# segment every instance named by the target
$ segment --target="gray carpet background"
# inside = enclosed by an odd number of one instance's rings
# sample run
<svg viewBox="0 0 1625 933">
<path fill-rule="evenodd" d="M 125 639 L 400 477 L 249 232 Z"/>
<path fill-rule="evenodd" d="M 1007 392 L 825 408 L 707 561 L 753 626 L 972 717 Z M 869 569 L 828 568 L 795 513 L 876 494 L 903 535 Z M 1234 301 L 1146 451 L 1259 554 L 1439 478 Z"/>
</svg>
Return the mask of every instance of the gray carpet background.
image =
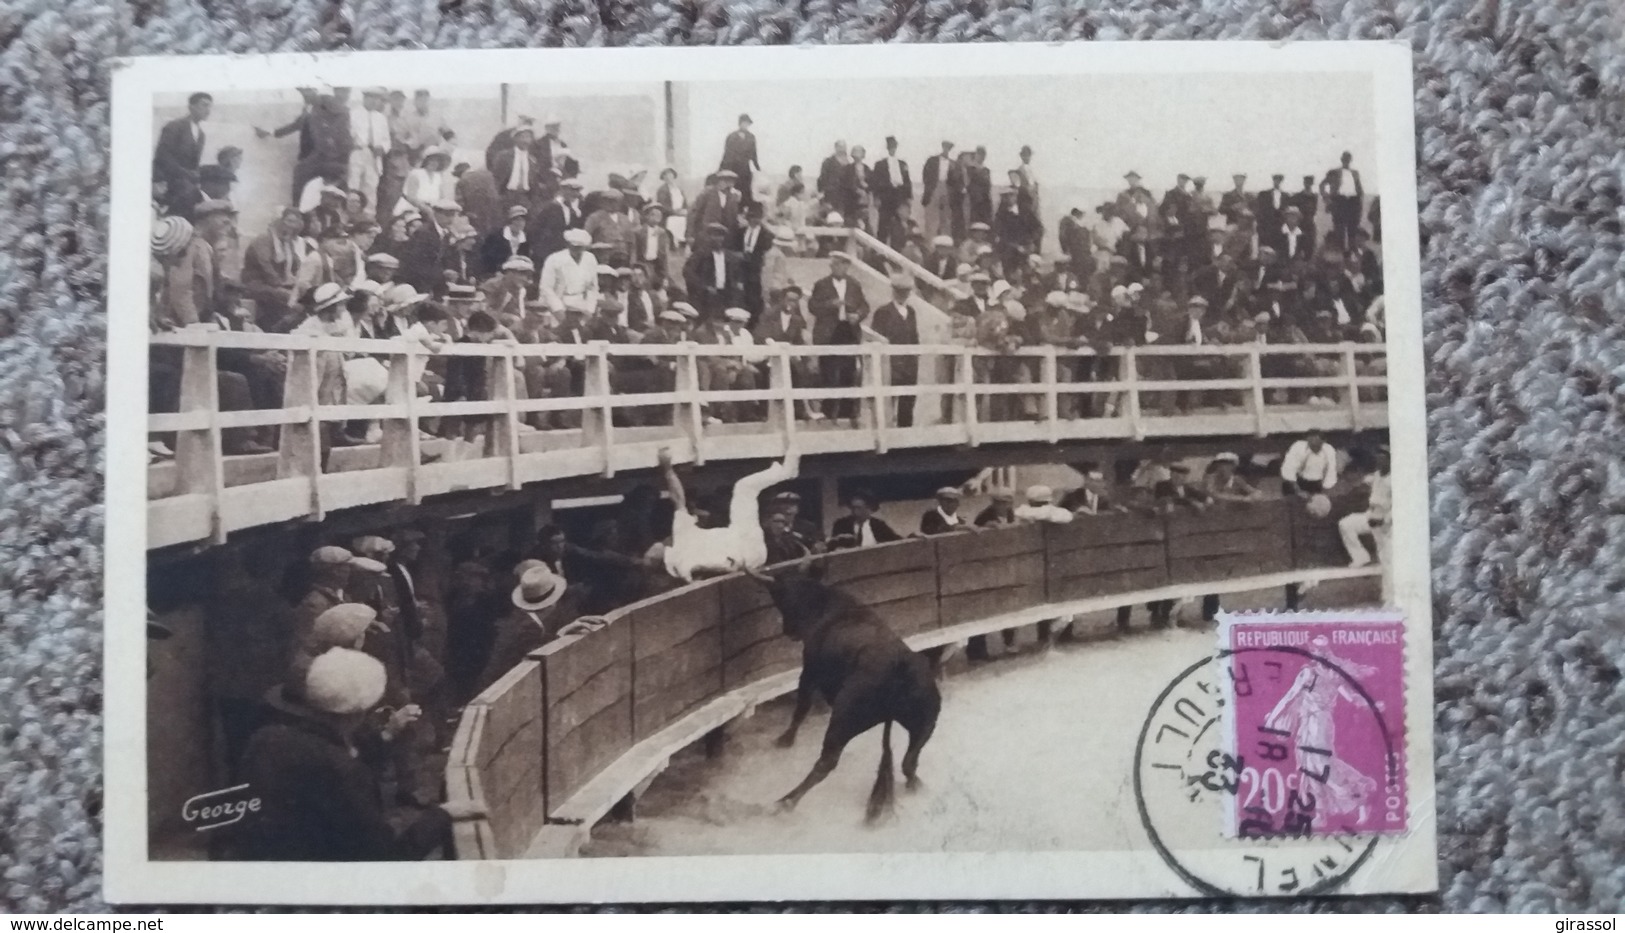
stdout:
<svg viewBox="0 0 1625 933">
<path fill-rule="evenodd" d="M 1625 177 L 1625 23 L 1617 0 L 1391 2 L 1383 0 L 1178 3 L 1173 0 L 921 0 L 893 5 L 872 0 L 649 0 L 127 0 L 0 0 L 0 393 L 0 910 L 100 910 L 103 401 L 104 383 L 109 58 L 114 55 L 446 47 L 1063 40 L 1407 38 L 1415 47 L 1431 474 L 1441 892 L 1438 898 L 1319 901 L 1312 910 L 1625 911 L 1625 492 L 1625 282 L 1621 282 Z M 902 909 L 990 909 L 971 905 L 905 905 Z M 1173 909 L 1233 909 L 1260 905 L 1206 904 Z"/>
</svg>

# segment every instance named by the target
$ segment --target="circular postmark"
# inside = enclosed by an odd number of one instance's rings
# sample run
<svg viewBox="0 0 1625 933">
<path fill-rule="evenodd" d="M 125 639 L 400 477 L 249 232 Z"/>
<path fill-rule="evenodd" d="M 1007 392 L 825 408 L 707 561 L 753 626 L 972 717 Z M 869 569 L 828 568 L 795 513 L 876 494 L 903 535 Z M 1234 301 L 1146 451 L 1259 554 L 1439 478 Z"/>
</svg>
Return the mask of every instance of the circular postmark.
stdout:
<svg viewBox="0 0 1625 933">
<path fill-rule="evenodd" d="M 1155 698 L 1135 745 L 1133 784 L 1138 815 L 1155 851 L 1178 876 L 1202 894 L 1212 896 L 1300 896 L 1337 892 L 1369 859 L 1381 840 L 1362 819 L 1330 819 L 1329 811 L 1347 792 L 1335 783 L 1331 765 L 1320 765 L 1321 750 L 1302 740 L 1303 730 L 1273 719 L 1251 723 L 1235 723 L 1237 680 L 1246 688 L 1251 671 L 1269 669 L 1297 671 L 1339 693 L 1349 710 L 1381 746 L 1383 786 L 1392 788 L 1401 780 L 1395 743 L 1379 704 L 1358 680 L 1333 661 L 1292 646 L 1224 650 L 1185 669 Z M 1265 733 L 1257 748 L 1240 747 L 1261 733 Z M 1380 807 L 1384 794 L 1374 792 L 1372 803 Z M 1280 764 L 1281 768 L 1257 767 L 1267 761 Z M 1261 782 L 1260 773 L 1276 779 Z"/>
</svg>

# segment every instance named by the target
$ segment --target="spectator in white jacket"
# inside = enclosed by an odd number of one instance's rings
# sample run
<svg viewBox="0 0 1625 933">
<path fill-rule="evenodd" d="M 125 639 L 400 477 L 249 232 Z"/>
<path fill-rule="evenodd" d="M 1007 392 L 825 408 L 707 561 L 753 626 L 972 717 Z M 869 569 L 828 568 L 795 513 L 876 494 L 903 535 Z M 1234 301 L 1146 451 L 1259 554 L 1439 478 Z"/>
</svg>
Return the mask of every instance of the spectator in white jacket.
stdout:
<svg viewBox="0 0 1625 933">
<path fill-rule="evenodd" d="M 555 315 L 562 319 L 567 309 L 577 309 L 589 315 L 596 313 L 599 297 L 599 272 L 597 260 L 589 250 L 592 237 L 583 229 L 570 229 L 565 232 L 566 249 L 553 253 L 544 261 L 540 275 L 539 290 L 542 299 Z"/>
</svg>

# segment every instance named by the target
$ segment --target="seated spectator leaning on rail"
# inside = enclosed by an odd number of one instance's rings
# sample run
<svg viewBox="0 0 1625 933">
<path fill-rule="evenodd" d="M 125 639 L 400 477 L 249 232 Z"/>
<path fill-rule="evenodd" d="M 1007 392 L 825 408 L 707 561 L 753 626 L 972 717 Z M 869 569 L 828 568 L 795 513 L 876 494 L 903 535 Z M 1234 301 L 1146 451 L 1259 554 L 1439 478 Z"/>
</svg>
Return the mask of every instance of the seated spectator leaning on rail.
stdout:
<svg viewBox="0 0 1625 933">
<path fill-rule="evenodd" d="M 488 688 L 532 652 L 557 638 L 589 632 L 601 626 L 597 622 L 578 618 L 579 603 L 567 582 L 542 563 L 526 567 L 510 595 L 511 610 L 498 618 L 494 640 L 484 669 L 477 680 L 476 694 Z"/>
<path fill-rule="evenodd" d="M 1125 512 L 1129 509 L 1117 499 L 1106 480 L 1104 473 L 1093 463 L 1079 465 L 1083 478 L 1082 486 L 1070 491 L 1061 499 L 1060 506 L 1079 516 L 1090 516 L 1116 512 Z"/>
<path fill-rule="evenodd" d="M 1262 493 L 1236 474 L 1240 463 L 1239 455 L 1231 452 L 1223 452 L 1213 458 L 1206 469 L 1204 477 L 1204 489 L 1216 501 L 1253 501 L 1262 497 Z"/>
<path fill-rule="evenodd" d="M 783 514 L 787 517 L 791 531 L 815 553 L 825 553 L 828 549 L 819 525 L 801 516 L 801 496 L 793 491 L 785 490 L 774 495 L 770 502 L 771 511 Z"/>
<path fill-rule="evenodd" d="M 759 495 L 768 487 L 797 477 L 799 468 L 799 454 L 791 450 L 782 460 L 736 481 L 730 500 L 728 525 L 716 528 L 702 528 L 693 512 L 689 510 L 686 494 L 673 466 L 670 450 L 663 447 L 659 454 L 659 466 L 669 494 L 675 506 L 671 540 L 664 549 L 662 559 L 669 574 L 686 583 L 703 576 L 721 575 L 748 569 L 758 569 L 767 563 L 767 550 L 760 513 Z"/>
<path fill-rule="evenodd" d="M 1153 490 L 1155 509 L 1162 514 L 1168 514 L 1180 509 L 1204 510 L 1212 504 L 1212 498 L 1202 487 L 1190 483 L 1190 468 L 1182 463 L 1175 463 L 1169 467 L 1170 477 L 1157 483 Z M 1152 628 L 1169 628 L 1172 623 L 1173 600 L 1156 600 L 1147 604 Z M 1204 600 L 1204 619 L 1212 619 L 1209 609 L 1216 613 L 1218 606 L 1217 596 L 1206 596 Z M 1120 629 L 1127 626 L 1120 611 Z"/>
<path fill-rule="evenodd" d="M 1015 518 L 1020 522 L 1064 524 L 1071 522 L 1074 517 L 1071 511 L 1055 504 L 1053 490 L 1048 485 L 1032 485 L 1025 492 L 1026 503 L 1014 509 Z"/>
<path fill-rule="evenodd" d="M 849 514 L 835 520 L 832 526 L 829 544 L 832 549 L 846 549 L 899 541 L 903 538 L 884 521 L 874 515 L 876 501 L 872 494 L 865 492 L 851 494 L 848 501 Z"/>
<path fill-rule="evenodd" d="M 945 486 L 935 492 L 936 505 L 922 515 L 919 528 L 920 534 L 927 536 L 967 530 L 973 528 L 959 512 L 962 496 L 961 492 L 957 487 Z"/>
<path fill-rule="evenodd" d="M 792 519 L 784 510 L 774 509 L 769 511 L 764 523 L 764 532 L 767 549 L 767 564 L 771 565 L 800 559 L 809 556 L 814 552 L 806 541 L 792 529 Z"/>
<path fill-rule="evenodd" d="M 1018 520 L 1015 513 L 1015 497 L 1013 491 L 1000 488 L 990 491 L 990 503 L 978 513 L 974 521 L 975 527 L 987 527 L 1016 524 Z"/>
</svg>

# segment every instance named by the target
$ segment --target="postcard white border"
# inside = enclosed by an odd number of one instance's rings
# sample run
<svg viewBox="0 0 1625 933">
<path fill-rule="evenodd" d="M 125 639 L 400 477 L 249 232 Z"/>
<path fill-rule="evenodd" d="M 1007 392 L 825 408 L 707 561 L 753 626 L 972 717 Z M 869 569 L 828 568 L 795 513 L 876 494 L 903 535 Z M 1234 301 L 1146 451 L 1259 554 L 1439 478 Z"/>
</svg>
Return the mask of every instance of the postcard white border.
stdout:
<svg viewBox="0 0 1625 933">
<path fill-rule="evenodd" d="M 109 296 L 143 295 L 150 210 L 148 153 L 153 146 L 152 94 L 208 88 L 214 91 L 420 81 L 423 74 L 456 75 L 455 83 L 591 84 L 607 74 L 619 81 L 773 80 L 1041 74 L 1359 72 L 1374 78 L 1377 164 L 1381 172 L 1390 390 L 1390 430 L 1396 491 L 1395 592 L 1409 620 L 1408 760 L 1431 765 L 1412 769 L 1413 842 L 1371 862 L 1339 893 L 1428 892 L 1437 888 L 1433 769 L 1431 605 L 1426 501 L 1427 476 L 1411 46 L 1395 42 L 1240 43 L 1162 42 L 353 52 L 127 59 L 114 64 Z M 105 659 L 105 898 L 112 903 L 409 904 L 1182 897 L 1193 894 L 1150 848 L 1137 852 L 781 855 L 766 873 L 762 856 L 356 864 L 157 862 L 147 861 L 144 591 L 146 552 L 145 433 L 146 319 L 109 314 Z"/>
</svg>

